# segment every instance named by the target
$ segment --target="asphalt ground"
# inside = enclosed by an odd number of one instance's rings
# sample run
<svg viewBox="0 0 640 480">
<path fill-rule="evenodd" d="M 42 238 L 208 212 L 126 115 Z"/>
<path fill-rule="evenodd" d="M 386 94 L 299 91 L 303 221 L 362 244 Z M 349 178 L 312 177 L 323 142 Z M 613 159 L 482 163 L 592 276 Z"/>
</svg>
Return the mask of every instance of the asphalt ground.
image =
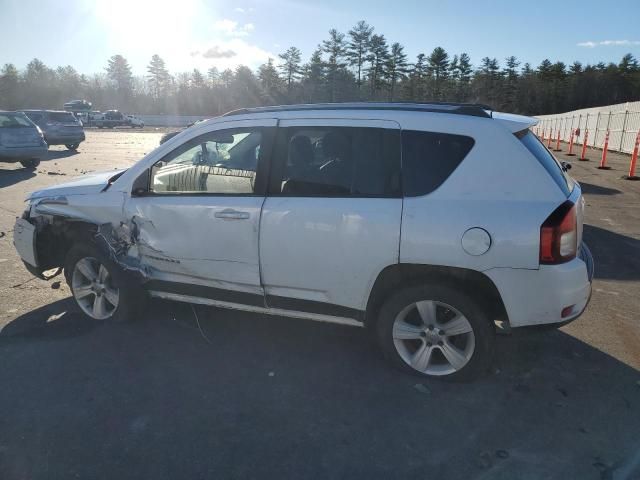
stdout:
<svg viewBox="0 0 640 480">
<path fill-rule="evenodd" d="M 162 131 L 87 131 L 87 140 L 74 155 L 56 146 L 35 173 L 4 163 L 0 168 L 0 479 L 45 479 L 356 478 L 569 479 L 640 478 L 640 182 L 624 181 L 629 156 L 609 154 L 610 170 L 597 170 L 600 151 L 588 151 L 588 162 L 573 161 L 572 174 L 581 182 L 587 201 L 585 239 L 594 253 L 596 268 L 592 301 L 582 318 L 560 330 L 522 331 L 499 337 L 494 365 L 486 377 L 468 385 L 428 381 L 401 373 L 387 365 L 363 329 L 159 301 L 151 302 L 145 315 L 133 324 L 121 325 L 87 321 L 79 313 L 62 278 L 47 282 L 30 277 L 11 245 L 14 219 L 23 212 L 26 193 L 88 172 L 126 167 L 156 146 Z"/>
</svg>

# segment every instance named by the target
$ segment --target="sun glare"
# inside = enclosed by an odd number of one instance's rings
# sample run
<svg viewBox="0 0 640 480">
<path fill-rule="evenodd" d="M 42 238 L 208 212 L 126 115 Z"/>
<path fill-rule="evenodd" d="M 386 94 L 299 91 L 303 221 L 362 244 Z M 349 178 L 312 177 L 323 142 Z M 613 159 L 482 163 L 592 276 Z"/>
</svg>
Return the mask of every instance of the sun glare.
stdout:
<svg viewBox="0 0 640 480">
<path fill-rule="evenodd" d="M 165 2 L 154 0 L 112 0 L 93 4 L 96 18 L 107 32 L 109 44 L 118 45 L 126 45 L 130 48 L 135 48 L 136 40 L 142 43 L 151 41 L 157 49 L 169 54 L 169 50 L 181 49 L 187 46 L 193 39 L 192 29 L 197 26 L 200 7 L 200 2 L 196 0 L 182 0 L 178 2 Z"/>
</svg>

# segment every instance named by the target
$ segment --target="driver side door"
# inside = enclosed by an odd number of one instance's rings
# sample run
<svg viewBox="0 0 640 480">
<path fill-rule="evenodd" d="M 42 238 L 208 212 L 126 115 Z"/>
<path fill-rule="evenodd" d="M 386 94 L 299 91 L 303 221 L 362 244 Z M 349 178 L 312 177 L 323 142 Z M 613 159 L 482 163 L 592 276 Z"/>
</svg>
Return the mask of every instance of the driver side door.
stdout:
<svg viewBox="0 0 640 480">
<path fill-rule="evenodd" d="M 179 145 L 152 166 L 147 192 L 139 196 L 133 196 L 125 203 L 126 217 L 132 218 L 137 232 L 139 257 L 151 274 L 150 290 L 260 306 L 264 306 L 258 255 L 258 231 L 261 208 L 265 197 L 269 158 L 277 124 L 276 120 L 226 122 Z"/>
</svg>

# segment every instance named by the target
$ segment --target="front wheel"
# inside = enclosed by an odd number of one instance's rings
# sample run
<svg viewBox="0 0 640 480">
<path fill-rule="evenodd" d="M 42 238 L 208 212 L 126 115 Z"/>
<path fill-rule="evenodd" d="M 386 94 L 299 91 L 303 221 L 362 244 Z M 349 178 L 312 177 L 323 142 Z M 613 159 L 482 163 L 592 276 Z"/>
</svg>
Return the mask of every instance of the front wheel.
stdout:
<svg viewBox="0 0 640 480">
<path fill-rule="evenodd" d="M 34 169 L 38 167 L 40 163 L 40 159 L 30 159 L 28 160 L 19 161 L 24 168 L 30 169 Z"/>
<path fill-rule="evenodd" d="M 458 290 L 448 286 L 430 284 L 403 289 L 392 296 L 382 305 L 376 326 L 379 343 L 386 357 L 396 366 L 406 371 L 423 376 L 463 381 L 469 381 L 482 375 L 489 367 L 493 356 L 495 329 L 483 311 L 473 299 Z"/>
<path fill-rule="evenodd" d="M 68 150 L 72 150 L 74 151 L 78 149 L 79 145 L 79 143 L 75 143 L 73 144 L 66 144 L 65 146 Z"/>
<path fill-rule="evenodd" d="M 75 301 L 85 315 L 94 320 L 106 320 L 118 322 L 126 322 L 134 319 L 145 298 L 139 287 L 130 283 L 122 270 L 92 243 L 74 245 L 67 255 L 64 268 L 66 280 L 70 287 Z"/>
</svg>

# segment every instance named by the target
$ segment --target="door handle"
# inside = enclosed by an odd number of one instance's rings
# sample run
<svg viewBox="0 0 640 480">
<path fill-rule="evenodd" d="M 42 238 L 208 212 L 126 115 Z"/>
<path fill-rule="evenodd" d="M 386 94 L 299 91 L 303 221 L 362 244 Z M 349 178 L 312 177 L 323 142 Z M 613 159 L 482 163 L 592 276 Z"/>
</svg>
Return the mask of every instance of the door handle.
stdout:
<svg viewBox="0 0 640 480">
<path fill-rule="evenodd" d="M 228 220 L 236 220 L 249 219 L 250 215 L 248 212 L 239 211 L 232 209 L 226 209 L 219 212 L 214 213 L 215 218 L 218 218 Z"/>
</svg>

